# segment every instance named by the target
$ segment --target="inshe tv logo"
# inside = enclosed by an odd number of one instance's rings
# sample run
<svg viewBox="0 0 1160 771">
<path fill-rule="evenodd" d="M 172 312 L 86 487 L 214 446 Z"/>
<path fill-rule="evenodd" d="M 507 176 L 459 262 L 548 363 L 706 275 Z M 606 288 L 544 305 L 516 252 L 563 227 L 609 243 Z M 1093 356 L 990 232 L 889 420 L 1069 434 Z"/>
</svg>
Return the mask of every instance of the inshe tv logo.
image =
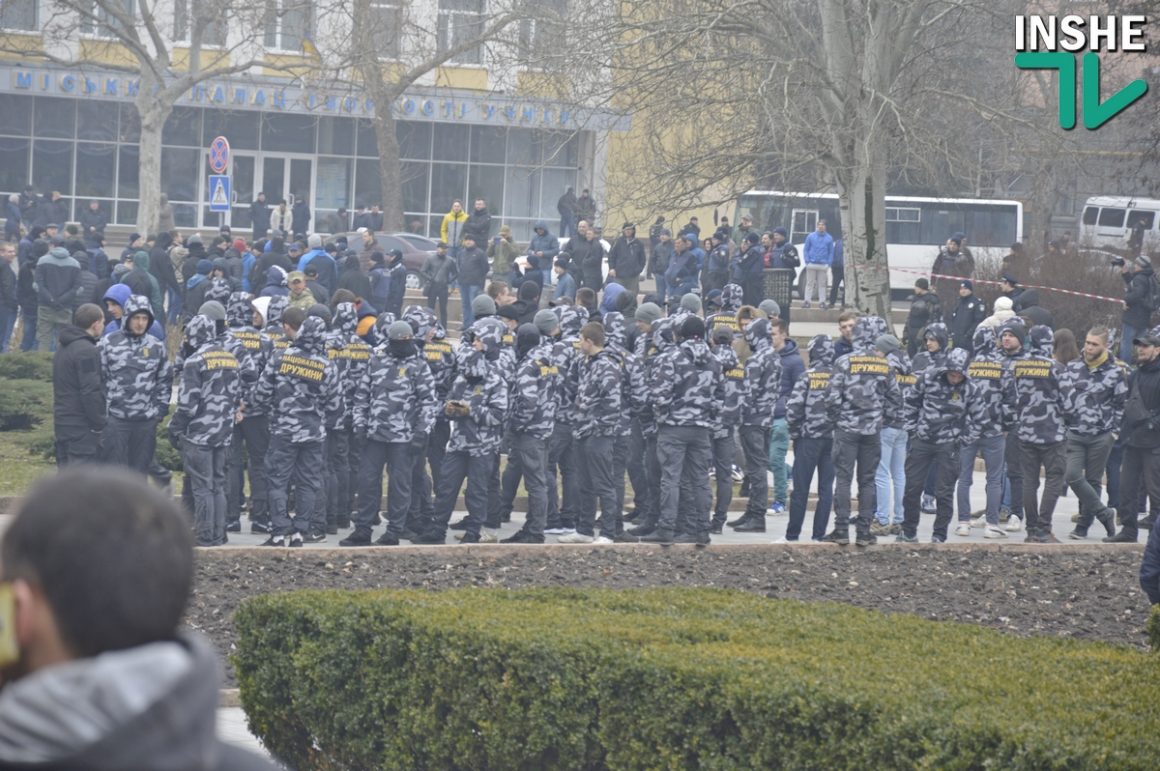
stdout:
<svg viewBox="0 0 1160 771">
<path fill-rule="evenodd" d="M 1016 16 L 1016 67 L 1027 70 L 1059 70 L 1059 121 L 1062 129 L 1073 130 L 1076 124 L 1077 85 L 1077 53 L 1082 51 L 1082 74 L 1083 124 L 1086 129 L 1095 130 L 1145 95 L 1149 87 L 1144 79 L 1135 79 L 1104 101 L 1100 99 L 1100 51 L 1115 52 L 1145 52 L 1144 31 L 1146 17 L 1142 15 L 1104 16 Z"/>
</svg>

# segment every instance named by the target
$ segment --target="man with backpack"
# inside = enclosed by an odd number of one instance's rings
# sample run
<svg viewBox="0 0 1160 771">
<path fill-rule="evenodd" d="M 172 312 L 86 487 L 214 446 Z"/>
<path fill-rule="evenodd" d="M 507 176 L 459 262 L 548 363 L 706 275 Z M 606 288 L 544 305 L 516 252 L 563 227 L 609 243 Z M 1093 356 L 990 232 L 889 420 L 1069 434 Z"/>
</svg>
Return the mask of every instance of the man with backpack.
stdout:
<svg viewBox="0 0 1160 771">
<path fill-rule="evenodd" d="M 1116 260 L 1126 285 L 1122 321 L 1120 358 L 1124 361 L 1132 361 L 1132 342 L 1136 336 L 1148 329 L 1152 314 L 1160 307 L 1160 285 L 1149 257 L 1142 255 L 1129 262 Z"/>
</svg>

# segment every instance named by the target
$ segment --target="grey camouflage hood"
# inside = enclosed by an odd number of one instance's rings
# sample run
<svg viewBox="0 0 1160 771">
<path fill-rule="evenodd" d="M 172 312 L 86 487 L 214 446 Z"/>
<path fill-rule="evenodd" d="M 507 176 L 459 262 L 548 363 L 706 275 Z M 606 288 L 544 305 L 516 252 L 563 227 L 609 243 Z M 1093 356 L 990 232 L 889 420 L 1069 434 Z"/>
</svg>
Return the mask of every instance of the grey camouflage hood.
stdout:
<svg viewBox="0 0 1160 771">
<path fill-rule="evenodd" d="M 389 340 L 389 327 L 397 320 L 394 314 L 390 312 L 382 312 L 376 319 L 374 329 L 377 337 L 380 342 L 385 342 Z"/>
<path fill-rule="evenodd" d="M 651 331 L 653 344 L 659 353 L 671 348 L 676 344 L 674 336 L 676 323 L 673 317 L 666 317 L 660 319 L 653 323 Z"/>
<path fill-rule="evenodd" d="M 949 333 L 946 325 L 940 322 L 936 322 L 927 326 L 924 331 L 923 336 L 924 341 L 932 336 L 939 342 L 939 352 L 945 353 L 949 338 Z"/>
<path fill-rule="evenodd" d="M 340 303 L 335 307 L 332 326 L 338 332 L 345 338 L 348 339 L 356 333 L 357 327 L 357 313 L 354 304 L 349 302 Z"/>
<path fill-rule="evenodd" d="M 1030 328 L 1028 334 L 1029 348 L 1031 355 L 1047 358 L 1053 358 L 1054 337 L 1053 332 L 1049 327 L 1042 325 L 1037 325 Z"/>
<path fill-rule="evenodd" d="M 620 349 L 624 348 L 626 337 L 626 327 L 623 314 L 616 312 L 610 312 L 605 314 L 603 322 L 605 328 L 608 346 Z"/>
<path fill-rule="evenodd" d="M 573 337 L 577 336 L 584 323 L 577 309 L 572 306 L 556 306 L 553 309 L 557 317 L 562 337 Z"/>
<path fill-rule="evenodd" d="M 272 296 L 267 308 L 266 323 L 266 328 L 276 328 L 281 326 L 283 313 L 288 306 L 288 298 L 285 296 Z"/>
<path fill-rule="evenodd" d="M 821 366 L 829 367 L 834 363 L 835 353 L 834 343 L 831 337 L 826 334 L 820 334 L 813 337 L 808 344 L 808 349 L 810 367 Z"/>
<path fill-rule="evenodd" d="M 944 372 L 951 371 L 966 373 L 969 364 L 970 354 L 965 349 L 959 348 L 955 348 L 948 352 L 941 367 Z"/>
<path fill-rule="evenodd" d="M 213 341 L 216 337 L 216 322 L 207 316 L 197 315 L 192 317 L 186 326 L 185 332 L 187 341 L 193 349 L 197 350 Z"/>
<path fill-rule="evenodd" d="M 997 341 L 995 330 L 992 326 L 979 326 L 973 335 L 972 342 L 976 357 L 991 357 L 996 353 Z"/>
<path fill-rule="evenodd" d="M 736 284 L 730 283 L 723 287 L 720 300 L 722 312 L 729 313 L 736 313 L 742 304 L 743 298 L 743 291 L 742 287 Z"/>
<path fill-rule="evenodd" d="M 413 331 L 416 342 L 421 345 L 425 340 L 428 333 L 433 329 L 440 329 L 437 317 L 430 309 L 416 305 L 408 305 L 403 311 L 401 319 L 409 323 Z"/>
<path fill-rule="evenodd" d="M 768 319 L 764 318 L 758 318 L 751 321 L 745 328 L 743 334 L 744 340 L 752 351 L 755 352 L 772 346 L 771 329 Z"/>
<path fill-rule="evenodd" d="M 254 296 L 247 292 L 233 292 L 229 297 L 226 309 L 228 327 L 235 328 L 249 326 L 253 315 L 252 303 Z"/>
<path fill-rule="evenodd" d="M 872 317 L 866 316 L 862 316 L 857 319 L 852 333 L 852 340 L 853 348 L 860 352 L 868 352 L 873 350 L 875 346 L 875 342 L 880 333 Z"/>
<path fill-rule="evenodd" d="M 325 339 L 327 330 L 325 321 L 317 317 L 308 317 L 303 322 L 295 339 L 294 346 L 307 354 L 325 356 Z"/>
<path fill-rule="evenodd" d="M 154 321 L 151 303 L 149 299 L 140 295 L 131 295 L 126 301 L 123 307 L 123 315 L 124 319 L 121 327 L 122 331 L 131 336 L 128 322 L 131 317 L 138 313 L 144 313 L 148 315 L 149 321 L 146 327 L 147 331 Z"/>
</svg>

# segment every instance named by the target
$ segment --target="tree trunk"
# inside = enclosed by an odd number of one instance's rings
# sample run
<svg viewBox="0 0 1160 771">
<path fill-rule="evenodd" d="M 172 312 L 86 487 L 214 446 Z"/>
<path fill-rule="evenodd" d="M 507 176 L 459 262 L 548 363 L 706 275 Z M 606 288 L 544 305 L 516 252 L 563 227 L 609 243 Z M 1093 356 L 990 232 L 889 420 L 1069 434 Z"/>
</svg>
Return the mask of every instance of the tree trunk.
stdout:
<svg viewBox="0 0 1160 771">
<path fill-rule="evenodd" d="M 141 128 L 139 147 L 139 203 L 137 219 L 138 232 L 151 234 L 157 232 L 159 223 L 160 197 L 162 191 L 161 168 L 163 126 L 173 109 L 173 102 L 164 97 L 164 91 L 154 95 L 151 88 L 142 77 L 141 90 L 136 102 Z"/>
<path fill-rule="evenodd" d="M 839 190 L 843 219 L 846 290 L 847 301 L 863 313 L 880 316 L 890 322 L 890 286 L 885 234 L 885 156 L 879 140 L 872 133 L 856 143 L 854 167 L 848 185 L 839 180 Z"/>
<path fill-rule="evenodd" d="M 404 230 L 403 202 L 401 189 L 402 178 L 400 154 L 396 131 L 396 121 L 391 112 L 393 101 L 388 94 L 376 94 L 374 125 L 378 147 L 380 179 L 384 225 L 385 232 L 395 232 Z"/>
</svg>

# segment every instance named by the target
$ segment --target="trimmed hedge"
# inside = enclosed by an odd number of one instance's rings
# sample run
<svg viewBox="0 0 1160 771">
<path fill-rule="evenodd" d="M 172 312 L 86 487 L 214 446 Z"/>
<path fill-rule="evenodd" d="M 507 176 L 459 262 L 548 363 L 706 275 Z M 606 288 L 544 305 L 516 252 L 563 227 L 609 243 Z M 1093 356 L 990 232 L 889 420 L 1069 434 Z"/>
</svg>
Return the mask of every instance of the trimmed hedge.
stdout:
<svg viewBox="0 0 1160 771">
<path fill-rule="evenodd" d="M 830 768 L 1154 768 L 1160 753 L 1160 734 L 1153 707 L 1160 688 L 1160 666 L 1146 653 L 1109 645 L 1048 638 L 1020 639 L 982 628 L 872 612 L 837 604 L 775 601 L 740 592 L 677 589 L 619 590 L 307 592 L 253 597 L 237 611 L 238 652 L 234 659 L 250 727 L 271 751 L 297 769 L 380 768 L 459 769 Z"/>
</svg>

